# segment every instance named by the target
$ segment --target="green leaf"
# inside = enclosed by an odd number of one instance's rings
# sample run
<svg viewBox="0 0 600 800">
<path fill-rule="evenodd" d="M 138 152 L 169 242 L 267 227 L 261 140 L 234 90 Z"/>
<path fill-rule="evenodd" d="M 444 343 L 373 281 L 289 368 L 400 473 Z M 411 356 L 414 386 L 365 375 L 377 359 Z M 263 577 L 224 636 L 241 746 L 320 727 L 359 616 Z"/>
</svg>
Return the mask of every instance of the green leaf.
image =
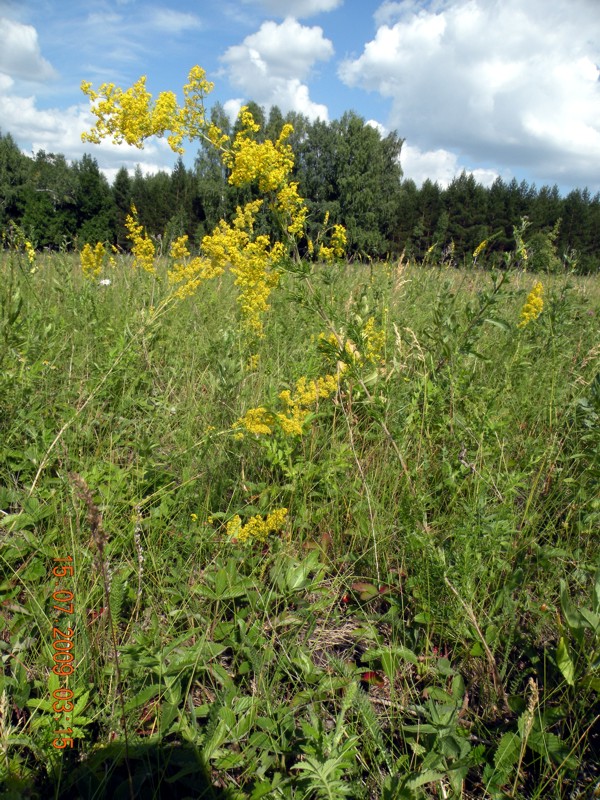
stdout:
<svg viewBox="0 0 600 800">
<path fill-rule="evenodd" d="M 427 695 L 430 699 L 440 702 L 447 703 L 453 703 L 453 697 L 440 687 L 433 686 L 426 689 Z"/>
<path fill-rule="evenodd" d="M 485 322 L 495 326 L 501 329 L 506 332 L 510 332 L 511 329 L 509 324 L 502 319 L 494 318 L 485 318 L 484 321 Z"/>
<path fill-rule="evenodd" d="M 419 662 L 417 655 L 411 649 L 401 646 L 397 647 L 383 648 L 377 648 L 366 651 L 363 655 L 363 660 L 370 661 L 378 659 L 382 659 L 382 667 L 383 665 L 383 656 L 393 656 L 418 666 Z"/>
<path fill-rule="evenodd" d="M 584 628 L 588 627 L 588 623 L 582 616 L 579 611 L 572 603 L 565 583 L 562 579 L 560 582 L 561 590 L 561 607 L 566 623 L 578 642 L 582 642 L 584 632 Z"/>
<path fill-rule="evenodd" d="M 570 754 L 569 749 L 563 741 L 556 735 L 548 732 L 534 731 L 530 735 L 527 742 L 528 747 L 536 753 L 544 757 L 550 763 L 565 765 L 569 769 L 577 769 L 577 760 Z"/>
<path fill-rule="evenodd" d="M 364 582 L 357 582 L 352 584 L 351 588 L 355 591 L 360 593 L 359 595 L 361 600 L 369 600 L 378 595 L 378 591 L 376 586 L 372 584 Z"/>
<path fill-rule="evenodd" d="M 590 626 L 594 632 L 600 633 L 600 615 L 582 606 L 579 610 L 581 615 L 587 622 Z"/>
<path fill-rule="evenodd" d="M 521 747 L 521 740 L 517 733 L 510 732 L 503 735 L 499 743 L 494 756 L 494 764 L 496 771 L 505 773 L 517 762 Z"/>
<path fill-rule="evenodd" d="M 498 626 L 494 624 L 490 624 L 485 631 L 485 640 L 489 647 L 493 647 L 498 639 L 499 630 Z"/>
<path fill-rule="evenodd" d="M 594 691 L 600 693 L 600 677 L 589 675 L 584 678 L 579 682 L 582 687 L 590 688 Z"/>
<path fill-rule="evenodd" d="M 428 624 L 432 622 L 432 615 L 428 612 L 420 612 L 414 616 L 413 621 L 420 624 Z"/>
<path fill-rule="evenodd" d="M 428 783 L 436 782 L 442 780 L 445 776 L 444 774 L 431 769 L 429 769 L 409 780 L 407 784 L 411 789 L 415 789 Z"/>
<path fill-rule="evenodd" d="M 564 637 L 561 637 L 557 648 L 556 655 L 557 664 L 562 674 L 566 681 L 570 686 L 574 686 L 575 668 L 573 661 L 570 654 L 569 649 Z"/>
<path fill-rule="evenodd" d="M 595 613 L 600 614 L 600 565 L 597 570 L 595 575 L 594 586 L 593 599 L 592 606 Z"/>
<path fill-rule="evenodd" d="M 125 711 L 128 712 L 146 703 L 151 699 L 157 696 L 162 690 L 164 688 L 157 684 L 153 684 L 144 688 L 128 701 L 125 707 Z"/>
<path fill-rule="evenodd" d="M 440 658 L 436 665 L 436 669 L 439 674 L 444 676 L 451 677 L 456 674 L 455 670 L 451 666 L 450 661 L 446 658 Z"/>
</svg>

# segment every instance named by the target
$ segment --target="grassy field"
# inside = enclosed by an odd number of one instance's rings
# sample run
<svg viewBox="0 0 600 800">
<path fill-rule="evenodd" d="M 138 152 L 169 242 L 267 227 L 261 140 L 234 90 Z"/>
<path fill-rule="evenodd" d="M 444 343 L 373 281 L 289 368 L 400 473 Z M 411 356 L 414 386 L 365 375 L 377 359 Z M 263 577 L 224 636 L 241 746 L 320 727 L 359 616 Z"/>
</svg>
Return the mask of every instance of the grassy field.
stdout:
<svg viewBox="0 0 600 800">
<path fill-rule="evenodd" d="M 285 273 L 274 294 L 263 338 L 252 343 L 241 327 L 233 282 L 227 274 L 203 285 L 194 297 L 170 302 L 167 278 L 134 271 L 125 257 L 93 281 L 85 279 L 73 255 L 38 256 L 33 271 L 25 254 L 0 252 L 0 567 L 1 571 L 0 782 L 3 798 L 403 798 L 590 798 L 600 779 L 594 755 L 600 747 L 600 584 L 598 531 L 600 519 L 600 279 L 445 269 L 398 264 L 312 266 Z M 538 280 L 543 281 L 543 312 L 519 327 L 523 305 Z"/>
</svg>

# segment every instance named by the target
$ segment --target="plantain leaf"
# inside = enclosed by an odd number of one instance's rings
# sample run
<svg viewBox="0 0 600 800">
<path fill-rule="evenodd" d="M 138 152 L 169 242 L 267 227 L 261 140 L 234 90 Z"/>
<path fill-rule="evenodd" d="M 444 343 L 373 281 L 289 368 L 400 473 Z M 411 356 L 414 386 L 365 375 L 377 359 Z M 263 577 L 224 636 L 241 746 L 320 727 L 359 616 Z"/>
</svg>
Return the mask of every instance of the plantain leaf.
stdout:
<svg viewBox="0 0 600 800">
<path fill-rule="evenodd" d="M 575 671 L 575 667 L 569 651 L 569 649 L 564 637 L 561 637 L 557 648 L 556 655 L 557 664 L 565 680 L 570 686 L 574 686 Z"/>
</svg>

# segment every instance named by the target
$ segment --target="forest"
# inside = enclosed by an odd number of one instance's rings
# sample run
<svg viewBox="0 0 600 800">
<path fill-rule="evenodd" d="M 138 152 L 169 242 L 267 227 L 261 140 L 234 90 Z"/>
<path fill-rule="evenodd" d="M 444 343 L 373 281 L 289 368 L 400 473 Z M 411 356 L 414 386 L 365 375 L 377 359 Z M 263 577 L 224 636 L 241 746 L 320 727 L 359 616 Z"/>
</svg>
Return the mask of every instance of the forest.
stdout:
<svg viewBox="0 0 600 800">
<path fill-rule="evenodd" d="M 532 256 L 528 268 L 533 271 L 573 271 L 586 275 L 600 268 L 600 195 L 577 187 L 562 197 L 559 188 L 498 179 L 488 188 L 478 183 L 472 174 L 461 173 L 445 189 L 427 179 L 421 187 L 402 176 L 402 140 L 395 131 L 385 136 L 352 111 L 331 122 L 315 121 L 293 112 L 284 116 L 276 106 L 267 111 L 252 102 L 249 107 L 261 127 L 257 137 L 276 139 L 285 123 L 293 124 L 294 178 L 310 210 L 306 237 L 317 236 L 326 213 L 332 223 L 345 224 L 348 234 L 348 255 L 351 260 L 398 258 L 401 253 L 419 263 L 431 258 L 454 267 L 472 264 L 474 250 L 486 240 L 486 264 L 501 265 L 514 244 L 513 229 L 526 219 L 527 245 Z M 80 249 L 85 243 L 108 242 L 126 251 L 128 244 L 124 222 L 133 203 L 147 232 L 165 247 L 176 237 L 186 233 L 194 245 L 250 197 L 249 190 L 232 186 L 216 152 L 201 147 L 191 169 L 179 158 L 171 171 L 145 175 L 138 165 L 133 176 L 122 166 L 111 186 L 93 156 L 87 154 L 70 164 L 63 155 L 39 151 L 32 157 L 23 154 L 9 132 L 0 132 L 0 228 L 5 229 L 11 221 L 19 225 L 37 249 Z M 225 133 L 235 135 L 238 123 L 233 125 L 218 103 L 211 109 L 211 118 Z M 275 223 L 263 219 L 264 233 Z"/>
</svg>

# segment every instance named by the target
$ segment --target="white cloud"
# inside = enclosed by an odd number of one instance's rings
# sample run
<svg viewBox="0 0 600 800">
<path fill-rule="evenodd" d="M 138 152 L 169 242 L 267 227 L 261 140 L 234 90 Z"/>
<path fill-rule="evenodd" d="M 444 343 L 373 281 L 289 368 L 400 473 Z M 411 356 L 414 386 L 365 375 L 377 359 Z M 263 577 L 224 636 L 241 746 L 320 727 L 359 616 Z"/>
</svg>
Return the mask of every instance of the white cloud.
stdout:
<svg viewBox="0 0 600 800">
<path fill-rule="evenodd" d="M 247 97 L 263 105 L 279 105 L 283 111 L 293 110 L 304 113 L 311 119 L 319 117 L 327 119 L 327 107 L 310 100 L 308 88 L 304 82 L 316 62 L 329 60 L 334 53 L 331 41 L 325 38 L 321 28 L 303 26 L 293 18 L 287 18 L 280 24 L 270 21 L 265 21 L 257 32 L 246 37 L 241 45 L 231 46 L 221 59 L 227 66 L 230 80 L 233 85 L 243 90 Z"/>
<path fill-rule="evenodd" d="M 380 123 L 376 120 L 372 119 L 368 119 L 365 124 L 377 130 L 381 137 L 385 137 L 388 132 L 386 128 Z"/>
<path fill-rule="evenodd" d="M 600 185 L 600 78 L 599 63 L 600 18 L 595 0 L 502 0 L 439 0 L 426 8 L 413 0 L 383 3 L 376 12 L 377 32 L 358 58 L 343 62 L 338 73 L 345 84 L 371 90 L 392 99 L 390 124 L 424 153 L 436 153 L 441 174 L 450 168 L 450 159 L 438 155 L 457 153 L 459 159 L 528 168 L 535 178 L 543 182 L 566 181 Z"/>
<path fill-rule="evenodd" d="M 455 176 L 464 171 L 469 174 L 473 174 L 477 182 L 485 186 L 490 186 L 499 175 L 495 170 L 487 169 L 468 169 L 459 163 L 459 158 L 455 153 L 442 149 L 423 151 L 419 148 L 404 143 L 401 152 L 401 163 L 404 178 L 411 179 L 419 186 L 428 179 L 444 188 L 450 184 Z"/>
<path fill-rule="evenodd" d="M 319 13 L 331 11 L 342 5 L 343 0 L 243 0 L 246 2 L 258 2 L 269 12 L 277 16 L 284 17 L 288 17 L 303 18 L 315 15 Z"/>
<path fill-rule="evenodd" d="M 195 14 L 181 12 L 167 8 L 152 8 L 148 16 L 147 20 L 152 27 L 162 32 L 172 34 L 179 34 L 184 33 L 190 30 L 201 28 L 202 24 L 199 18 Z"/>
<path fill-rule="evenodd" d="M 41 56 L 37 32 L 34 27 L 2 17 L 0 17 L 0 71 L 18 79 L 42 82 L 55 77 L 55 71 L 49 62 Z"/>
<path fill-rule="evenodd" d="M 64 154 L 70 159 L 79 159 L 87 152 L 102 163 L 105 174 L 114 176 L 120 165 L 132 170 L 139 162 L 143 172 L 155 172 L 161 169 L 171 170 L 174 156 L 165 140 L 153 140 L 145 145 L 143 151 L 128 145 L 115 145 L 107 141 L 97 145 L 81 142 L 81 133 L 91 128 L 94 121 L 86 104 L 72 106 L 66 109 L 37 109 L 35 97 L 22 97 L 3 93 L 0 97 L 0 129 L 7 130 L 20 145 L 34 154 L 39 150 Z"/>
<path fill-rule="evenodd" d="M 293 78 L 303 79 L 307 77 L 313 64 L 319 60 L 328 60 L 333 54 L 333 46 L 330 40 L 324 38 L 322 28 L 303 26 L 292 17 L 279 24 L 268 20 L 262 24 L 259 31 L 246 37 L 243 44 L 230 47 L 223 58 L 230 66 L 235 77 L 242 78 L 242 70 L 250 63 L 258 69 L 274 77 Z"/>
<path fill-rule="evenodd" d="M 459 171 L 457 156 L 447 150 L 441 149 L 423 152 L 417 147 L 410 146 L 405 143 L 402 148 L 400 161 L 403 169 L 404 178 L 411 179 L 419 186 L 428 178 L 444 187 L 448 186 L 452 179 Z"/>
<path fill-rule="evenodd" d="M 14 83 L 13 79 L 9 76 L 1 72 L 0 73 L 0 92 L 7 92 L 13 87 Z"/>
<path fill-rule="evenodd" d="M 241 98 L 232 98 L 223 103 L 223 109 L 231 122 L 231 123 L 235 123 L 239 114 L 240 109 L 244 104 L 244 100 Z"/>
<path fill-rule="evenodd" d="M 409 16 L 418 12 L 422 6 L 418 0 L 401 0 L 399 3 L 392 0 L 387 0 L 374 12 L 374 18 L 375 22 L 378 27 L 382 25 L 392 23 Z"/>
</svg>

